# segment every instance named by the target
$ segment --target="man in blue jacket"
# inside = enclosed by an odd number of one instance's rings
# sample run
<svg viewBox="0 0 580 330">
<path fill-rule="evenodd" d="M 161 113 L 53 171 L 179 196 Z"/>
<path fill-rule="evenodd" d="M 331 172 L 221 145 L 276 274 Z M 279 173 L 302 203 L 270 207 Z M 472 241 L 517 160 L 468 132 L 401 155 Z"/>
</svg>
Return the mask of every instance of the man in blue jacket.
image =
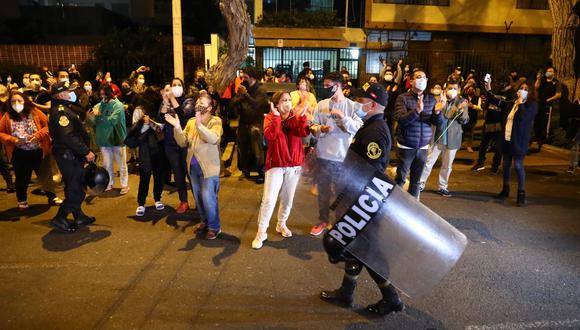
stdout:
<svg viewBox="0 0 580 330">
<path fill-rule="evenodd" d="M 437 101 L 433 95 L 427 94 L 425 92 L 427 85 L 427 78 L 425 72 L 421 69 L 415 69 L 412 76 L 411 81 L 412 88 L 408 91 L 398 96 L 395 106 L 395 119 L 398 123 L 396 138 L 397 138 L 398 156 L 399 164 L 397 168 L 396 183 L 402 186 L 405 182 L 407 175 L 410 171 L 410 183 L 408 191 L 411 195 L 417 198 L 419 197 L 419 188 L 421 175 L 426 163 L 427 154 L 427 150 L 433 134 L 431 126 L 441 125 L 442 121 L 442 116 L 441 111 L 446 103 L 442 100 Z"/>
</svg>

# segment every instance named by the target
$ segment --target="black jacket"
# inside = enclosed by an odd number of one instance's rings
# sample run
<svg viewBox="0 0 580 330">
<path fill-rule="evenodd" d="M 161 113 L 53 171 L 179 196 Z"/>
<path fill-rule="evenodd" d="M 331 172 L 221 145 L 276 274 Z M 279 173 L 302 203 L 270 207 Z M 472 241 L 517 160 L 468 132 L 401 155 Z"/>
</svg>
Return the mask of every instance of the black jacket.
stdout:
<svg viewBox="0 0 580 330">
<path fill-rule="evenodd" d="M 163 140 L 159 139 L 158 135 L 153 127 L 151 127 L 144 132 L 140 132 L 144 124 L 142 118 L 130 129 L 125 140 L 125 145 L 131 148 L 139 148 L 139 161 L 142 171 L 147 172 L 152 171 L 152 166 L 153 162 L 159 162 L 164 155 Z"/>
<path fill-rule="evenodd" d="M 258 81 L 254 85 L 248 88 L 247 94 L 237 95 L 232 99 L 232 105 L 239 116 L 239 128 L 247 128 L 251 126 L 258 126 L 263 129 L 264 115 L 270 111 L 270 107 L 268 101 L 268 96 L 265 90 Z"/>
<path fill-rule="evenodd" d="M 383 119 L 383 114 L 376 114 L 365 121 L 363 126 L 358 130 L 349 149 L 355 152 L 363 158 L 380 172 L 384 172 L 389 162 L 391 146 L 392 145 L 390 132 L 386 123 Z"/>
<path fill-rule="evenodd" d="M 52 140 L 53 152 L 56 156 L 62 156 L 66 159 L 76 159 L 84 161 L 84 157 L 90 152 L 89 145 L 89 137 L 79 116 L 73 108 L 75 105 L 68 102 L 53 100 L 53 105 L 50 111 L 49 120 L 49 133 Z"/>
</svg>

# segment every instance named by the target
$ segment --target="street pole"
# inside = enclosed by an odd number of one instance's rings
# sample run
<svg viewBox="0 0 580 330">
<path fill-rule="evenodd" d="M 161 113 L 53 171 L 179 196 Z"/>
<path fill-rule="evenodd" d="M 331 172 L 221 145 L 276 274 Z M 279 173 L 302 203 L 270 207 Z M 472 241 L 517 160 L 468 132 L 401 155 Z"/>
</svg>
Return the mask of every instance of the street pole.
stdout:
<svg viewBox="0 0 580 330">
<path fill-rule="evenodd" d="M 349 12 L 348 14 L 349 4 L 349 0 L 346 0 L 345 3 L 345 28 L 348 28 L 348 18 Z"/>
<path fill-rule="evenodd" d="M 179 78 L 184 79 L 183 47 L 182 28 L 181 4 L 181 0 L 172 0 L 172 16 L 173 38 L 174 69 L 174 76 Z"/>
</svg>

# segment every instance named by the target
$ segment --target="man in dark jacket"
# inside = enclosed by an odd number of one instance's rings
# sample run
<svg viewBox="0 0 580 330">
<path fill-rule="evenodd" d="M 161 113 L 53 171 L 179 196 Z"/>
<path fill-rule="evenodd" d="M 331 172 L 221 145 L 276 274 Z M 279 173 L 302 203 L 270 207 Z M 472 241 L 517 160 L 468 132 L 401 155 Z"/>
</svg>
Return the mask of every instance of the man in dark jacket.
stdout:
<svg viewBox="0 0 580 330">
<path fill-rule="evenodd" d="M 397 140 L 399 164 L 397 168 L 396 183 L 402 186 L 405 182 L 407 175 L 410 170 L 410 183 L 408 191 L 411 195 L 417 198 L 419 197 L 419 188 L 421 175 L 426 162 L 428 146 L 433 134 L 431 125 L 440 125 L 442 121 L 441 111 L 445 102 L 435 100 L 434 95 L 426 94 L 427 78 L 425 72 L 420 69 L 415 69 L 410 81 L 412 88 L 408 91 L 398 96 L 395 105 L 395 119 L 398 123 L 397 134 Z"/>
<path fill-rule="evenodd" d="M 254 160 L 259 172 L 256 183 L 264 183 L 264 163 L 263 130 L 264 114 L 268 113 L 270 108 L 266 91 L 260 84 L 261 72 L 254 67 L 249 67 L 244 70 L 242 77 L 243 83 L 238 89 L 237 95 L 232 100 L 233 106 L 236 110 L 239 116 L 239 124 L 237 134 L 237 140 L 239 155 L 239 167 L 245 178 L 250 178 L 250 171 L 252 167 L 252 157 Z"/>
</svg>

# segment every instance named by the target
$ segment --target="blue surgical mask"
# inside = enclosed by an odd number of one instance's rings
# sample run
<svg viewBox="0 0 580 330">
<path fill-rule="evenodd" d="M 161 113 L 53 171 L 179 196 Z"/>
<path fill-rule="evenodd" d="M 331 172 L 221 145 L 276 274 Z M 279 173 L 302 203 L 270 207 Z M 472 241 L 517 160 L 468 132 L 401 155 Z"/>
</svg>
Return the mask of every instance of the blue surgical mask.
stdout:
<svg viewBox="0 0 580 330">
<path fill-rule="evenodd" d="M 355 114 L 362 119 L 363 119 L 367 116 L 367 112 L 366 112 L 363 110 L 366 105 L 371 103 L 373 102 L 368 102 L 366 103 L 360 103 L 361 105 L 361 107 L 355 110 Z"/>
<path fill-rule="evenodd" d="M 69 100 L 71 103 L 75 103 L 77 101 L 77 97 L 74 91 L 71 91 L 69 94 Z"/>
<path fill-rule="evenodd" d="M 526 100 L 528 95 L 528 91 L 527 90 L 520 89 L 517 93 L 518 97 L 523 98 L 521 99 Z"/>
</svg>

